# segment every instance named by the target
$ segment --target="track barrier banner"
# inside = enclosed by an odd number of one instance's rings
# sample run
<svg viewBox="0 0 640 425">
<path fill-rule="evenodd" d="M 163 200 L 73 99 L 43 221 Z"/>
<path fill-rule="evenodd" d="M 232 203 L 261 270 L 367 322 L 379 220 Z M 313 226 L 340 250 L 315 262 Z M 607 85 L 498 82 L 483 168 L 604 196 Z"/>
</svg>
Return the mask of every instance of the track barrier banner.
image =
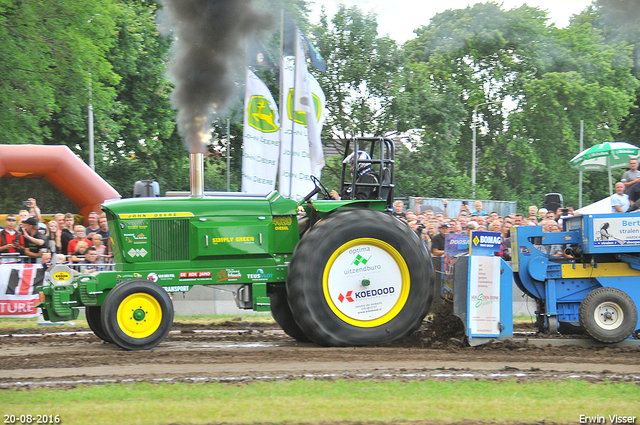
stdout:
<svg viewBox="0 0 640 425">
<path fill-rule="evenodd" d="M 41 264 L 0 264 L 0 317 L 27 318 L 36 317 L 38 308 L 34 307 L 39 303 L 39 297 L 37 288 L 43 284 L 44 272 L 45 271 Z"/>
</svg>

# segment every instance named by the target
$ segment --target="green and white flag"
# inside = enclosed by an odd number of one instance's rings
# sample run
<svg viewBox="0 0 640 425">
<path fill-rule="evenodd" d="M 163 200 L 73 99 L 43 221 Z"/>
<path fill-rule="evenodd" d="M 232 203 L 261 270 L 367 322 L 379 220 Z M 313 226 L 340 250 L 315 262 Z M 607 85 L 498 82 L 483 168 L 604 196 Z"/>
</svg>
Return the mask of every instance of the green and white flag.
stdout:
<svg viewBox="0 0 640 425">
<path fill-rule="evenodd" d="M 247 69 L 245 100 L 243 146 L 242 192 L 257 194 L 266 194 L 275 189 L 275 185 L 280 148 L 280 133 L 278 108 L 274 99 L 266 85 L 251 71 Z"/>
</svg>

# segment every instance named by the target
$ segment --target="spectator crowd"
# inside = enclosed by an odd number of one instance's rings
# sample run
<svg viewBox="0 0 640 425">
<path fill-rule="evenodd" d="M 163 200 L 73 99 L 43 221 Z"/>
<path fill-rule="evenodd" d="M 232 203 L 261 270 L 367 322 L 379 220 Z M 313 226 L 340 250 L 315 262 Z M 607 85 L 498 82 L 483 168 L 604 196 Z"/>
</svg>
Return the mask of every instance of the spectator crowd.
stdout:
<svg viewBox="0 0 640 425">
<path fill-rule="evenodd" d="M 9 214 L 5 217 L 4 227 L 0 227 L 0 263 L 41 263 L 47 266 L 53 263 L 66 263 L 78 272 L 89 272 L 107 269 L 113 262 L 113 257 L 106 216 L 93 211 L 87 216 L 88 226 L 77 224 L 75 216 L 70 213 L 56 213 L 51 221 L 44 222 L 35 199 L 31 198 L 23 204 L 30 209 L 22 209 L 17 215 Z M 501 233 L 503 243 L 499 254 L 507 261 L 511 260 L 510 229 L 514 226 L 542 226 L 544 232 L 558 232 L 562 230 L 562 217 L 577 214 L 572 207 L 562 208 L 552 211 L 534 206 L 528 207 L 528 214 L 513 213 L 503 217 L 496 212 L 485 212 L 481 201 L 475 201 L 473 210 L 465 201 L 453 218 L 449 216 L 447 199 L 443 200 L 444 211 L 421 210 L 421 198 L 417 196 L 415 210 L 405 209 L 403 201 L 398 200 L 394 202 L 392 214 L 409 225 L 419 236 L 433 256 L 444 256 L 445 234 L 468 234 L 472 231 L 488 231 Z M 637 160 L 631 159 L 630 168 L 615 186 L 616 192 L 611 198 L 611 212 L 626 212 L 640 209 L 640 173 Z M 563 252 L 551 252 L 550 255 L 564 256 Z"/>
<path fill-rule="evenodd" d="M 499 254 L 507 261 L 511 260 L 510 228 L 514 226 L 542 226 L 544 232 L 560 232 L 562 228 L 562 218 L 579 214 L 572 207 L 564 208 L 559 208 L 555 211 L 549 211 L 545 208 L 530 205 L 527 215 L 516 213 L 502 217 L 496 212 L 485 212 L 481 201 L 475 201 L 473 210 L 464 201 L 454 218 L 449 217 L 447 200 L 443 200 L 444 212 L 435 212 L 429 209 L 421 212 L 420 205 L 422 198 L 417 197 L 415 211 L 405 210 L 403 201 L 395 201 L 393 215 L 405 222 L 420 236 L 433 256 L 444 256 L 445 234 L 469 234 L 472 230 L 497 232 L 501 233 L 503 243 Z M 617 213 L 640 211 L 640 173 L 638 159 L 630 159 L 629 164 L 629 170 L 624 173 L 620 182 L 615 184 L 615 193 L 610 197 L 611 213 Z M 567 257 L 560 245 L 550 247 L 549 255 L 560 257 Z"/>
<path fill-rule="evenodd" d="M 40 209 L 33 197 L 24 203 L 27 208 L 19 211 L 17 215 L 7 213 L 4 223 L 4 227 L 0 227 L 0 263 L 40 263 L 47 267 L 53 264 L 60 263 L 69 265 L 74 271 L 87 273 L 108 269 L 113 262 L 113 258 L 106 216 L 97 212 L 91 212 L 87 218 L 89 225 L 85 226 L 76 223 L 76 217 L 71 213 L 57 213 L 50 221 L 43 221 Z"/>
<path fill-rule="evenodd" d="M 501 251 L 497 254 L 509 262 L 511 259 L 510 229 L 515 226 L 542 226 L 544 232 L 560 232 L 562 228 L 562 218 L 579 214 L 572 207 L 564 208 L 559 208 L 555 211 L 549 211 L 545 208 L 530 205 L 527 215 L 516 213 L 509 214 L 503 217 L 496 212 L 485 212 L 481 201 L 475 201 L 473 210 L 467 203 L 463 203 L 454 218 L 449 216 L 447 199 L 443 200 L 444 210 L 435 212 L 431 209 L 422 211 L 420 205 L 423 198 L 417 197 L 414 210 L 405 209 L 403 201 L 395 201 L 392 214 L 399 219 L 407 223 L 421 238 L 431 254 L 437 257 L 444 256 L 446 234 L 468 234 L 472 231 L 482 231 L 499 232 L 502 237 Z M 564 252 L 555 250 L 549 255 L 558 256 L 565 256 Z"/>
</svg>

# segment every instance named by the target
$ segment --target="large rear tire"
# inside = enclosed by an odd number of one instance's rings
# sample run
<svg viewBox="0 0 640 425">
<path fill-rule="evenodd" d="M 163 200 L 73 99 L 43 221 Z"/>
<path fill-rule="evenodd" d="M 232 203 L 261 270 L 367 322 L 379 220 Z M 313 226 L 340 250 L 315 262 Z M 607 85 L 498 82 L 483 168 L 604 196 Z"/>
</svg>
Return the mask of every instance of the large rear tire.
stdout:
<svg viewBox="0 0 640 425">
<path fill-rule="evenodd" d="M 318 344 L 324 346 L 360 346 L 386 343 L 406 337 L 419 327 L 428 310 L 434 292 L 432 263 L 424 244 L 410 227 L 387 214 L 376 210 L 355 209 L 340 212 L 320 221 L 308 231 L 296 247 L 291 260 L 286 284 L 289 303 L 296 321 L 306 336 Z"/>
<path fill-rule="evenodd" d="M 112 342 L 106 333 L 102 325 L 101 317 L 101 313 L 102 307 L 98 306 L 85 306 L 85 314 L 87 322 L 90 328 L 94 333 L 97 337 L 106 342 L 112 343 Z"/>
<path fill-rule="evenodd" d="M 607 343 L 612 343 L 619 342 L 629 337 L 635 329 L 638 319 L 638 314 L 637 309 L 632 299 L 624 292 L 616 288 L 602 287 L 593 290 L 581 301 L 579 312 L 579 317 L 581 325 L 590 336 L 599 341 Z"/>
<path fill-rule="evenodd" d="M 270 294 L 270 302 L 271 312 L 274 319 L 287 335 L 300 342 L 309 342 L 311 341 L 304 333 L 295 320 L 287 299 L 287 293 L 285 289 L 281 289 Z"/>
<path fill-rule="evenodd" d="M 148 280 L 140 279 L 132 279 L 118 285 L 108 294 L 102 307 L 102 325 L 108 337 L 117 345 L 126 350 L 144 350 L 153 348 L 165 339 L 169 332 L 173 322 L 174 312 L 172 302 L 166 291 L 158 285 Z"/>
</svg>

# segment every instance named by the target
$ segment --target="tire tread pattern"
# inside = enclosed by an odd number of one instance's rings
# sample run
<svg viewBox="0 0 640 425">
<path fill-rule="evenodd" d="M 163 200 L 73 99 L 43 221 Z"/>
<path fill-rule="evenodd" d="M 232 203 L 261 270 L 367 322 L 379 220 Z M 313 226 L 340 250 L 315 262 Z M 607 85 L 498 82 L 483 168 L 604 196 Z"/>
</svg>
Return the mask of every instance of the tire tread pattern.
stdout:
<svg viewBox="0 0 640 425">
<path fill-rule="evenodd" d="M 424 244 L 411 228 L 394 217 L 381 211 L 362 209 L 353 209 L 338 212 L 320 221 L 308 231 L 296 247 L 292 256 L 287 279 L 287 289 L 290 305 L 296 321 L 305 334 L 314 342 L 323 346 L 361 346 L 382 344 L 404 338 L 416 330 L 421 324 L 428 311 L 434 291 L 432 262 Z M 409 270 L 410 278 L 410 291 L 406 304 L 397 316 L 384 325 L 368 328 L 354 326 L 343 321 L 333 313 L 324 298 L 322 287 L 323 272 L 329 257 L 341 246 L 349 241 L 358 238 L 375 238 L 390 244 L 403 256 Z"/>
<path fill-rule="evenodd" d="M 281 289 L 270 294 L 270 301 L 271 313 L 275 321 L 283 330 L 289 336 L 300 342 L 311 342 L 310 338 L 306 336 L 303 330 L 299 326 L 295 320 L 294 316 L 288 303 L 287 294 L 286 289 Z"/>
<path fill-rule="evenodd" d="M 632 299 L 624 292 L 616 288 L 606 287 L 601 287 L 591 291 L 580 303 L 579 314 L 580 324 L 590 336 L 599 341 L 606 343 L 615 343 L 623 340 L 630 336 L 635 329 L 638 319 L 638 314 L 637 309 Z M 596 322 L 594 318 L 594 313 L 596 308 L 603 303 L 607 301 L 617 303 L 623 311 L 624 316 L 623 323 L 616 329 L 610 330 L 601 328 Z"/>
<path fill-rule="evenodd" d="M 145 350 L 150 349 L 156 346 L 164 340 L 168 334 L 173 324 L 174 312 L 172 301 L 168 294 L 162 287 L 155 283 L 144 279 L 130 279 L 119 284 L 111 290 L 105 299 L 102 308 L 102 324 L 106 334 L 111 339 L 113 343 L 126 350 Z M 120 329 L 117 320 L 117 314 L 119 306 L 126 297 L 136 293 L 145 293 L 153 296 L 160 305 L 162 310 L 162 320 L 157 330 L 152 334 L 144 338 L 134 338 L 127 335 Z"/>
<path fill-rule="evenodd" d="M 88 324 L 90 328 L 94 333 L 97 337 L 106 342 L 112 343 L 103 326 L 101 318 L 101 313 L 102 307 L 98 306 L 85 306 L 85 316 Z"/>
</svg>

